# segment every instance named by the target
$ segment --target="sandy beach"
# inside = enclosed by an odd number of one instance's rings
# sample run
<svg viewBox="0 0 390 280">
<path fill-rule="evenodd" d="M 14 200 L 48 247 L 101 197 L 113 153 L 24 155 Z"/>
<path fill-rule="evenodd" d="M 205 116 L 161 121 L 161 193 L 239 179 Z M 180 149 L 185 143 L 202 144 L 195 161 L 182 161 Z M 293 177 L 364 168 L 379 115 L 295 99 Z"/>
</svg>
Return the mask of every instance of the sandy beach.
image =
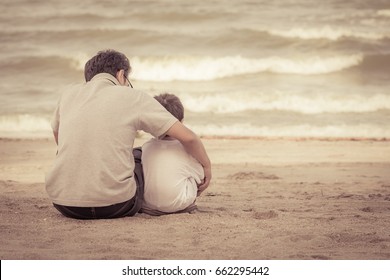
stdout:
<svg viewBox="0 0 390 280">
<path fill-rule="evenodd" d="M 390 260 L 390 141 L 346 139 L 341 140 L 288 139 L 202 139 L 213 163 L 213 179 L 209 188 L 197 201 L 199 211 L 193 214 L 181 214 L 153 217 L 143 214 L 133 217 L 111 220 L 74 220 L 64 217 L 53 208 L 45 192 L 44 177 L 54 158 L 56 150 L 54 142 L 50 139 L 30 140 L 0 139 L 0 259 L 189 259 L 270 259 L 274 260 L 295 259 L 302 260 L 309 259 Z M 147 139 L 138 139 L 138 145 Z"/>
</svg>

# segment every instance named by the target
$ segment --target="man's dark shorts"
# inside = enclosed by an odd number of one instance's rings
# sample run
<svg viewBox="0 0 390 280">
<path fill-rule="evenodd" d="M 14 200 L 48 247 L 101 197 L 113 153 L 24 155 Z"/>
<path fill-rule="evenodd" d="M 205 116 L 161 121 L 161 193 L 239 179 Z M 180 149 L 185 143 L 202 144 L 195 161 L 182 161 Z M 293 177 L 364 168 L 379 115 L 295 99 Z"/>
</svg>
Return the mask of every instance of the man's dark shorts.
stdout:
<svg viewBox="0 0 390 280">
<path fill-rule="evenodd" d="M 61 213 L 65 216 L 70 218 L 81 219 L 105 219 L 118 218 L 128 216 L 133 216 L 138 213 L 142 206 L 144 194 L 144 180 L 142 164 L 141 158 L 142 154 L 141 146 L 133 149 L 133 153 L 135 164 L 134 174 L 137 187 L 136 193 L 134 197 L 127 201 L 120 203 L 108 206 L 100 207 L 80 207 L 64 206 L 53 203 L 54 207 Z"/>
</svg>

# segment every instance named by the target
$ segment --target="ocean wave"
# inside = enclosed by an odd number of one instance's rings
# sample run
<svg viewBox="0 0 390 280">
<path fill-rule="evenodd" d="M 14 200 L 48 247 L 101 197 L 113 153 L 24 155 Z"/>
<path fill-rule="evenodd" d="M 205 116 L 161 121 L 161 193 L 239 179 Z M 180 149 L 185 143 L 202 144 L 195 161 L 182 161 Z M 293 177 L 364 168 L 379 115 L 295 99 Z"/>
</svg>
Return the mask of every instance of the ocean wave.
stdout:
<svg viewBox="0 0 390 280">
<path fill-rule="evenodd" d="M 137 80 L 165 82 L 174 81 L 207 81 L 229 77 L 260 73 L 311 75 L 328 74 L 341 71 L 355 67 L 361 67 L 362 70 L 377 71 L 388 71 L 390 63 L 390 54 L 372 55 L 352 54 L 354 55 L 339 55 L 322 57 L 318 56 L 295 57 L 284 58 L 276 56 L 261 58 L 248 58 L 240 56 L 213 57 L 179 56 L 141 57 L 139 56 L 131 57 L 130 62 L 133 69 L 131 77 Z M 84 71 L 84 66 L 89 58 L 86 54 L 81 52 L 71 56 L 55 56 L 47 58 L 43 58 L 43 61 L 53 63 L 52 59 L 60 59 L 62 63 L 73 68 L 78 71 Z M 35 63 L 38 62 L 33 58 L 29 58 Z"/>
<path fill-rule="evenodd" d="M 390 9 L 380 9 L 382 10 L 378 10 L 377 13 L 379 16 L 390 17 Z"/>
<path fill-rule="evenodd" d="M 54 69 L 59 70 L 70 71 L 74 70 L 79 71 L 84 71 L 84 66 L 89 58 L 86 53 L 79 52 L 74 54 L 65 55 L 57 54 L 53 54 L 25 56 L 12 57 L 8 59 L 4 60 L 0 60 L 0 67 L 4 69 L 13 70 L 18 70 L 22 69 L 25 71 L 35 71 L 39 70 L 46 71 L 51 71 Z"/>
<path fill-rule="evenodd" d="M 134 57 L 130 58 L 130 62 L 134 70 L 131 75 L 133 79 L 149 81 L 173 81 L 177 80 L 190 81 L 204 81 L 236 76 L 265 72 L 284 74 L 295 74 L 308 75 L 325 74 L 335 72 L 358 65 L 364 59 L 361 54 L 346 56 L 324 57 L 288 58 L 275 57 L 256 58 L 247 58 L 240 56 L 212 57 L 178 56 L 148 57 Z M 73 54 L 48 54 L 45 56 L 39 56 L 13 57 L 10 59 L 0 61 L 0 66 L 9 69 L 17 69 L 22 68 L 30 70 L 43 69 L 50 69 L 54 68 L 59 69 L 64 68 L 69 70 L 84 71 L 84 66 L 90 57 L 85 53 L 80 52 Z"/>
<path fill-rule="evenodd" d="M 368 31 L 364 31 L 345 29 L 336 27 L 328 26 L 314 28 L 306 27 L 305 28 L 297 27 L 286 30 L 274 30 L 266 31 L 271 35 L 283 37 L 288 38 L 296 38 L 305 40 L 320 39 L 325 39 L 334 41 L 343 38 L 352 38 L 374 40 L 382 40 L 388 38 L 390 38 L 390 34 L 378 31 L 373 32 L 372 30 Z"/>
<path fill-rule="evenodd" d="M 372 124 L 344 125 L 327 125 L 319 126 L 307 124 L 263 126 L 257 126 L 250 124 L 237 124 L 229 122 L 231 124 L 215 124 L 211 123 L 206 125 L 194 125 L 190 123 L 185 124 L 198 134 L 202 136 L 250 137 L 300 137 L 355 138 L 390 138 L 390 126 L 380 126 Z M 33 138 L 48 138 L 52 137 L 50 125 L 50 117 L 44 117 L 25 114 L 23 115 L 0 116 L 0 137 Z"/>
<path fill-rule="evenodd" d="M 145 57 L 137 56 L 129 58 L 133 71 L 131 75 L 132 79 L 143 81 L 167 82 L 174 81 L 208 81 L 236 76 L 250 75 L 260 73 L 303 75 L 315 75 L 328 74 L 356 68 L 365 71 L 386 73 L 390 67 L 390 54 L 373 55 L 365 56 L 361 54 L 324 56 L 286 57 L 273 56 L 261 58 L 251 58 L 240 56 L 211 57 L 201 56 L 161 56 Z M 85 64 L 90 57 L 87 53 L 79 52 L 66 54 L 53 52 L 45 55 L 12 57 L 0 61 L 0 67 L 10 71 L 24 69 L 24 71 L 61 71 L 65 74 L 70 71 L 83 72 Z"/>
<path fill-rule="evenodd" d="M 9 135 L 14 136 L 47 136 L 51 134 L 50 117 L 36 116 L 28 114 L 24 114 L 20 115 L 6 115 L 0 116 L 0 136 L 5 136 Z"/>
<path fill-rule="evenodd" d="M 248 58 L 240 56 L 229 56 L 217 58 L 213 57 L 174 57 L 170 56 L 162 57 L 134 57 L 130 59 L 132 65 L 135 70 L 132 75 L 133 78 L 138 80 L 159 81 L 172 81 L 177 80 L 192 81 L 211 80 L 234 76 L 266 72 L 282 74 L 293 74 L 308 75 L 325 74 L 340 71 L 360 64 L 363 60 L 363 55 L 359 54 L 352 55 L 321 57 L 317 56 L 307 57 L 285 58 L 276 56 L 261 58 Z"/>
<path fill-rule="evenodd" d="M 375 112 L 383 110 L 390 110 L 390 95 L 380 94 L 376 94 L 369 96 L 356 95 L 348 96 L 338 96 L 321 94 L 316 96 L 311 95 L 309 96 L 287 94 L 280 92 L 259 94 L 258 93 L 246 94 L 240 93 L 227 95 L 223 93 L 211 95 L 201 95 L 197 96 L 191 95 L 187 95 L 181 96 L 183 104 L 189 110 L 193 112 L 202 113 L 210 112 L 221 114 L 249 111 L 286 111 L 304 114 L 341 113 L 364 113 Z M 240 96 L 239 100 L 236 96 Z"/>
<path fill-rule="evenodd" d="M 359 54 L 347 56 L 321 57 L 289 58 L 274 57 L 256 58 L 247 58 L 240 56 L 230 56 L 217 58 L 213 57 L 176 56 L 152 57 L 134 57 L 129 59 L 133 69 L 131 78 L 137 80 L 167 82 L 176 80 L 187 81 L 207 81 L 235 76 L 245 75 L 265 72 L 279 74 L 288 74 L 311 75 L 326 74 L 341 71 L 348 68 L 359 65 L 363 60 L 363 56 Z M 52 55 L 41 57 L 37 56 L 21 57 L 1 62 L 0 66 L 8 69 L 13 68 L 17 69 L 22 68 L 31 70 L 42 69 L 59 69 L 79 71 L 83 71 L 85 64 L 89 58 L 84 52 L 72 55 Z"/>
<path fill-rule="evenodd" d="M 350 126 L 344 125 L 331 125 L 321 126 L 305 125 L 283 126 L 265 126 L 259 127 L 248 124 L 217 125 L 213 124 L 199 126 L 195 125 L 188 125 L 191 129 L 201 136 L 239 137 L 276 137 L 319 138 L 366 138 L 375 139 L 390 138 L 390 128 L 366 124 Z"/>
</svg>

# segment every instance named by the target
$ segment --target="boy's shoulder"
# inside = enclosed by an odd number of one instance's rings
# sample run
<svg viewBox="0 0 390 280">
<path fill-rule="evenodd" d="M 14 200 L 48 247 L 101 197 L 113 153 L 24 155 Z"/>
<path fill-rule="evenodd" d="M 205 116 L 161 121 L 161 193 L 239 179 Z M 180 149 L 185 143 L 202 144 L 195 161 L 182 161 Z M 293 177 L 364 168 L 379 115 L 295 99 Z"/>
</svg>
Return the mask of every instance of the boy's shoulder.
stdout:
<svg viewBox="0 0 390 280">
<path fill-rule="evenodd" d="M 176 153 L 184 154 L 188 154 L 181 143 L 178 140 L 174 139 L 162 139 L 152 138 L 143 144 L 143 149 L 153 150 L 154 151 L 159 150 L 170 151 Z"/>
<path fill-rule="evenodd" d="M 151 138 L 143 144 L 144 146 L 147 145 L 165 146 L 177 146 L 182 147 L 182 145 L 179 140 L 173 139 L 167 139 Z"/>
</svg>

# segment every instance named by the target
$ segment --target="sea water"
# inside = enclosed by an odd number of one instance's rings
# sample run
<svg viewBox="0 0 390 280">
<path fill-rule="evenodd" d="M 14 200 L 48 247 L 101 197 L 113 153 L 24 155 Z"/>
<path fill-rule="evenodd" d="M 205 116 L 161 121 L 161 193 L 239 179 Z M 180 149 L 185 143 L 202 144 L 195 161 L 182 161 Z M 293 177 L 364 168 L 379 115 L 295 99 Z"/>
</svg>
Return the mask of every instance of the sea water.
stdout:
<svg viewBox="0 0 390 280">
<path fill-rule="evenodd" d="M 179 95 L 185 107 L 185 123 L 198 134 L 206 136 L 303 137 L 315 137 L 390 138 L 390 0 L 331 0 L 327 1 L 307 0 L 219 0 L 201 1 L 197 0 L 87 1 L 0 0 L 0 137 L 19 136 L 45 137 L 50 135 L 50 120 L 63 86 L 84 81 L 83 71 L 86 61 L 100 50 L 109 48 L 124 52 L 129 58 L 133 70 L 129 77 L 134 87 L 151 95 L 167 92 Z"/>
</svg>

